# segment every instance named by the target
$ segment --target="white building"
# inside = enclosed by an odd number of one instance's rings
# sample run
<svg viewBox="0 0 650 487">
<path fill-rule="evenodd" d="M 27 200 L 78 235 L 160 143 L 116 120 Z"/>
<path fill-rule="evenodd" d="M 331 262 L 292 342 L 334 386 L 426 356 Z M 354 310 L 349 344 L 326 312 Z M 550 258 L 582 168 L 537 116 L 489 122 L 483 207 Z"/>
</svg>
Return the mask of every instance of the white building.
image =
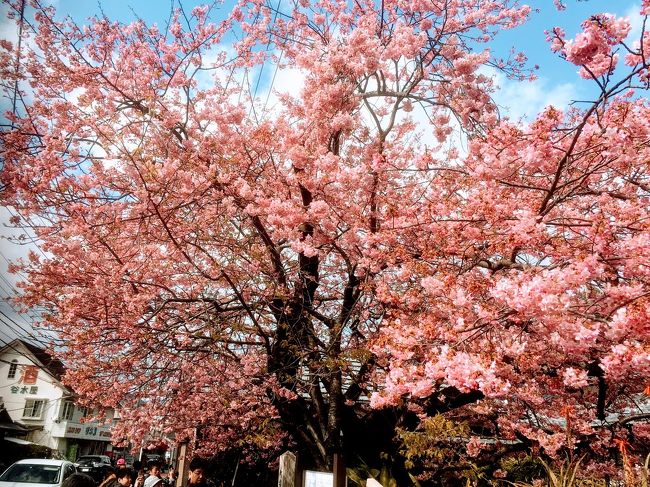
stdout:
<svg viewBox="0 0 650 487">
<path fill-rule="evenodd" d="M 56 450 L 68 459 L 75 460 L 78 456 L 88 454 L 104 454 L 112 450 L 110 426 L 84 420 L 85 417 L 92 416 L 92 412 L 74 403 L 74 392 L 60 382 L 65 366 L 42 349 L 28 342 L 17 339 L 0 349 L 0 407 L 4 402 L 4 406 L 12 420 L 26 427 L 31 431 L 23 439 Z M 109 419 L 114 422 L 113 413 L 109 412 Z"/>
</svg>

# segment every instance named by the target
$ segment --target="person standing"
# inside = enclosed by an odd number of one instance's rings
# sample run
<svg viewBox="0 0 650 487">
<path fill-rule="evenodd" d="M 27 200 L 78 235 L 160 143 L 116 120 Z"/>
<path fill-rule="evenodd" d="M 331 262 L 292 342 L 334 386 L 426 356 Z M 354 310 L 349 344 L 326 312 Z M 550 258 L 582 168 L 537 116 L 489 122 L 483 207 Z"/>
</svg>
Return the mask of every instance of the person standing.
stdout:
<svg viewBox="0 0 650 487">
<path fill-rule="evenodd" d="M 176 483 L 177 476 L 178 476 L 177 472 L 174 468 L 170 468 L 167 475 L 166 483 L 167 487 L 175 487 Z"/>
<path fill-rule="evenodd" d="M 133 472 L 127 468 L 118 469 L 116 474 L 117 480 L 120 487 L 131 487 L 132 483 Z"/>
<path fill-rule="evenodd" d="M 153 475 L 149 475 L 145 480 L 144 483 L 144 487 L 163 487 L 163 479 L 157 476 Z"/>
<path fill-rule="evenodd" d="M 112 468 L 108 469 L 107 468 L 106 474 L 103 480 L 99 485 L 99 487 L 119 487 L 115 470 Z"/>
<path fill-rule="evenodd" d="M 95 487 L 96 484 L 94 479 L 86 474 L 80 473 L 74 473 L 68 477 L 62 482 L 61 487 Z"/>
<path fill-rule="evenodd" d="M 134 460 L 132 464 L 132 485 L 135 487 L 143 487 L 144 480 L 145 476 L 144 472 L 142 469 L 142 463 L 138 460 Z"/>
<path fill-rule="evenodd" d="M 135 480 L 133 482 L 134 487 L 143 487 L 146 475 L 146 474 L 145 470 L 141 468 L 137 472 Z"/>
<path fill-rule="evenodd" d="M 189 465 L 189 473 L 188 477 L 187 482 L 184 487 L 208 487 L 208 484 L 206 476 L 207 466 L 207 462 L 205 459 L 198 457 L 194 457 Z"/>
<path fill-rule="evenodd" d="M 149 463 L 149 476 L 160 478 L 161 470 L 161 466 L 160 462 L 154 461 Z"/>
</svg>

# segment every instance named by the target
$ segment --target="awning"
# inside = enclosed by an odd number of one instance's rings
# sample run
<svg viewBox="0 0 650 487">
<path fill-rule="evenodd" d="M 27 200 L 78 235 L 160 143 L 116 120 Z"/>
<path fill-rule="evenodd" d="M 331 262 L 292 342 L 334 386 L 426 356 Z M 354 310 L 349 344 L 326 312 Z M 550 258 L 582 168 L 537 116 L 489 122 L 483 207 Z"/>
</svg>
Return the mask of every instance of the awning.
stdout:
<svg viewBox="0 0 650 487">
<path fill-rule="evenodd" d="M 10 442 L 21 445 L 31 445 L 35 444 L 35 443 L 25 440 L 19 438 L 9 437 L 4 437 L 4 440 Z"/>
<path fill-rule="evenodd" d="M 26 426 L 22 424 L 12 420 L 5 407 L 0 400 L 0 438 L 2 435 L 2 433 L 12 433 L 15 435 L 23 435 L 37 429 L 43 429 L 43 426 L 36 427 L 32 427 Z"/>
</svg>

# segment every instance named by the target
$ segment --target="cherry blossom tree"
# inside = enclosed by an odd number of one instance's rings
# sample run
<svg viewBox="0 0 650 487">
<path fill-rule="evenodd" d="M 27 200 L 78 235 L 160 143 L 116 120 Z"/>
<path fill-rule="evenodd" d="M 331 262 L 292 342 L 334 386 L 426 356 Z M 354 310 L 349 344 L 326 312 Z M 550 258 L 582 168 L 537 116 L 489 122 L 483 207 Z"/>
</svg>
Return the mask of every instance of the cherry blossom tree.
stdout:
<svg viewBox="0 0 650 487">
<path fill-rule="evenodd" d="M 475 431 L 515 442 L 529 442 L 549 455 L 579 451 L 601 461 L 597 475 L 611 473 L 614 447 L 633 443 L 636 454 L 648 454 L 649 304 L 648 267 L 648 171 L 650 107 L 647 100 L 649 34 L 644 30 L 635 44 L 624 43 L 630 29 L 629 20 L 602 13 L 583 22 L 583 31 L 570 41 L 558 27 L 547 34 L 553 50 L 578 67 L 580 75 L 597 85 L 596 101 L 564 109 L 548 106 L 532 123 L 524 125 L 506 120 L 491 128 L 487 136 L 473 138 L 467 158 L 457 168 L 452 183 L 438 185 L 434 205 L 421 205 L 418 219 L 427 228 L 404 228 L 399 245 L 418 256 L 386 273 L 378 286 L 383 302 L 391 304 L 372 350 L 390 366 L 386 387 L 374 395 L 375 406 L 394 403 L 402 397 L 421 398 L 424 412 L 431 407 L 431 399 L 450 386 L 472 398 L 453 414 L 457 417 L 474 419 Z M 472 457 L 479 457 L 482 448 L 491 449 L 475 435 L 467 445 Z M 648 16 L 650 5 L 645 1 L 640 14 Z"/>
<path fill-rule="evenodd" d="M 559 28 L 548 34 L 552 47 L 598 86 L 599 97 L 584 108 L 548 108 L 529 125 L 499 119 L 485 65 L 525 78 L 523 55 L 495 60 L 486 46 L 496 33 L 524 22 L 530 10 L 510 0 L 299 2 L 287 6 L 242 0 L 222 22 L 212 23 L 210 7 L 174 11 L 166 26 L 125 25 L 100 17 L 81 27 L 34 0 L 35 17 L 26 21 L 20 64 L 15 46 L 3 41 L 0 67 L 6 90 L 20 101 L 3 134 L 3 202 L 44 223 L 36 228 L 44 251 L 15 266 L 27 275 L 23 304 L 47 308 L 42 323 L 65 340 L 66 379 L 89 404 L 121 408 L 123 416 L 114 438 L 142 438 L 156 432 L 191 438 L 207 452 L 237 445 L 247 454 L 263 450 L 271 456 L 289 443 L 301 450 L 308 464 L 327 468 L 336 452 L 350 457 L 364 447 L 376 456 L 390 449 L 396 427 L 414 429 L 423 417 L 442 414 L 475 424 L 474 431 L 555 453 L 590 439 L 594 455 L 613 445 L 609 423 L 626 424 L 648 376 L 648 116 L 647 100 L 649 35 L 644 31 L 638 45 L 625 44 L 628 22 L 604 14 L 585 21 L 583 33 L 568 41 Z M 296 75 L 296 83 L 269 105 L 270 96 L 258 96 L 255 81 L 265 63 Z M 472 437 L 467 454 L 479 456 L 482 442 Z"/>
</svg>

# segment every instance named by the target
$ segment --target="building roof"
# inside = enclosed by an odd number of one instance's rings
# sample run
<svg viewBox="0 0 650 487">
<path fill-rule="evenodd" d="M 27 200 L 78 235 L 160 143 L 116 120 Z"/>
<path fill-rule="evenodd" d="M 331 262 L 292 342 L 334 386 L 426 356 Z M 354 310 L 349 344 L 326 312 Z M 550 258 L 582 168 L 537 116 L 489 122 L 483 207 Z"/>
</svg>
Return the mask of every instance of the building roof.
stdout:
<svg viewBox="0 0 650 487">
<path fill-rule="evenodd" d="M 60 382 L 65 370 L 65 366 L 61 361 L 55 358 L 43 348 L 37 346 L 25 340 L 19 339 L 15 339 L 0 350 L 0 351 L 5 352 L 11 349 L 17 352 L 21 353 L 19 348 L 22 346 L 31 354 L 33 359 L 48 373 Z"/>
<path fill-rule="evenodd" d="M 4 405 L 0 405 L 0 435 L 9 433 L 23 435 L 31 431 L 31 429 L 16 422 L 12 420 Z"/>
<path fill-rule="evenodd" d="M 44 349 L 36 346 L 23 340 L 19 340 L 38 360 L 48 372 L 58 380 L 60 381 L 65 371 L 65 366 L 61 361 L 55 358 Z"/>
</svg>

